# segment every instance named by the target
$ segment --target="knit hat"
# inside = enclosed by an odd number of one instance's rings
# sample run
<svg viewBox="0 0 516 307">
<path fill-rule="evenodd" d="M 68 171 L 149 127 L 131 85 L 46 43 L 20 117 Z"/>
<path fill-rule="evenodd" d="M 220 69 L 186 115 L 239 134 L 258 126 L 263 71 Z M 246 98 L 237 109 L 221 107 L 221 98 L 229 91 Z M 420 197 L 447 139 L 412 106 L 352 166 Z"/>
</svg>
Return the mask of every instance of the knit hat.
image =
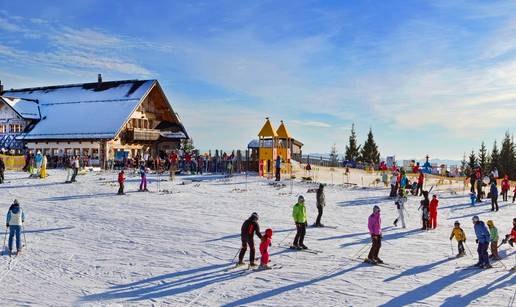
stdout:
<svg viewBox="0 0 516 307">
<path fill-rule="evenodd" d="M 251 217 L 257 220 L 259 218 L 258 213 L 254 212 L 251 214 Z"/>
<path fill-rule="evenodd" d="M 479 221 L 479 217 L 475 215 L 474 217 L 473 215 L 472 221 L 475 223 Z"/>
<path fill-rule="evenodd" d="M 455 225 L 460 225 L 460 222 L 459 221 L 455 221 L 454 224 Z"/>
<path fill-rule="evenodd" d="M 298 202 L 301 202 L 299 203 L 304 202 L 304 196 L 303 195 L 299 195 L 298 200 Z"/>
<path fill-rule="evenodd" d="M 19 205 L 19 201 L 16 199 L 14 199 L 13 204 L 15 205 Z"/>
<path fill-rule="evenodd" d="M 488 220 L 487 223 L 488 226 L 493 227 L 494 227 L 494 222 L 492 220 Z"/>
<path fill-rule="evenodd" d="M 272 229 L 268 228 L 267 230 L 266 228 L 265 235 L 270 238 L 271 238 L 273 233 Z"/>
<path fill-rule="evenodd" d="M 380 211 L 380 207 L 377 205 L 376 204 L 373 208 L 373 212 L 375 213 Z"/>
</svg>

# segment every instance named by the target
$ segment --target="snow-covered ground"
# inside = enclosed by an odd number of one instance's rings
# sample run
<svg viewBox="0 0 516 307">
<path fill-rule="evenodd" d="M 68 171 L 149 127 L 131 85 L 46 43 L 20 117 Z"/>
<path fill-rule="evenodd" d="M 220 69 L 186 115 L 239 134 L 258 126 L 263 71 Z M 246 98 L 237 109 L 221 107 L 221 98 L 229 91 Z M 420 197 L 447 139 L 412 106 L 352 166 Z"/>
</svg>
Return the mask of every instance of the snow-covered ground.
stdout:
<svg viewBox="0 0 516 307">
<path fill-rule="evenodd" d="M 137 193 L 138 177 L 128 177 L 126 196 L 116 196 L 115 173 L 91 173 L 78 177 L 77 184 L 63 184 L 65 172 L 50 170 L 50 177 L 44 180 L 28 179 L 21 173 L 7 173 L 7 183 L 0 186 L 1 211 L 3 215 L 14 198 L 19 199 L 26 213 L 26 233 L 27 247 L 22 255 L 10 261 L 8 256 L 0 257 L 0 305 L 108 305 L 118 303 L 125 305 L 224 306 L 251 305 L 286 306 L 400 306 L 405 305 L 444 306 L 509 306 L 516 293 L 516 274 L 495 263 L 496 268 L 482 271 L 461 269 L 477 262 L 471 217 L 477 214 L 484 220 L 493 219 L 502 234 L 507 233 L 516 214 L 516 205 L 501 203 L 500 213 L 492 213 L 487 203 L 471 208 L 467 194 L 440 194 L 439 228 L 425 233 L 419 230 L 419 198 L 411 197 L 408 203 L 408 229 L 393 228 L 392 223 L 396 214 L 393 202 L 385 197 L 387 191 L 383 188 L 347 188 L 329 185 L 326 190 L 327 205 L 323 219 L 324 224 L 338 228 L 308 228 L 305 244 L 311 248 L 324 251 L 319 254 L 294 251 L 277 246 L 292 241 L 293 235 L 292 208 L 299 194 L 305 195 L 310 224 L 316 217 L 315 194 L 306 191 L 315 185 L 296 182 L 292 185 L 287 181 L 285 187 L 273 187 L 264 179 L 249 177 L 237 176 L 227 180 L 216 177 L 211 180 L 180 185 L 181 177 L 174 182 L 162 181 L 159 188 L 167 192 L 158 193 L 155 177 L 151 176 L 150 193 Z M 240 224 L 254 211 L 259 212 L 262 231 L 269 227 L 274 230 L 271 261 L 284 267 L 277 270 L 254 272 L 243 270 L 228 270 L 240 246 Z M 385 240 L 380 255 L 392 268 L 368 266 L 352 259 L 368 244 L 367 219 L 375 203 L 381 205 Z M 455 220 L 460 220 L 468 238 L 468 245 L 474 255 L 453 260 L 449 236 Z M 515 250 L 504 244 L 500 252 L 507 267 L 512 266 Z M 454 254 L 458 250 L 453 240 Z"/>
</svg>

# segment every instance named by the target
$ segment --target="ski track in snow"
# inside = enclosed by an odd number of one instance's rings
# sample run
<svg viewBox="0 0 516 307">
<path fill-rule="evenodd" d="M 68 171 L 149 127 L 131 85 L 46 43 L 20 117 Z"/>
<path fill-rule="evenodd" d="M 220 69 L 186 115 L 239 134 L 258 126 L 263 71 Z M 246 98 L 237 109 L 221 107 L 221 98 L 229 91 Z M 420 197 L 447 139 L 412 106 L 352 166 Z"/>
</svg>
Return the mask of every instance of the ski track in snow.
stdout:
<svg viewBox="0 0 516 307">
<path fill-rule="evenodd" d="M 516 205 L 501 203 L 500 213 L 492 213 L 488 201 L 471 208 L 467 194 L 449 195 L 445 190 L 441 196 L 438 229 L 425 232 L 420 231 L 419 198 L 411 197 L 407 203 L 407 229 L 396 228 L 391 225 L 397 214 L 393 201 L 385 197 L 387 190 L 382 188 L 349 188 L 327 185 L 323 223 L 339 228 L 308 228 L 305 242 L 311 249 L 324 251 L 317 254 L 294 251 L 277 245 L 287 245 L 292 242 L 295 228 L 291 220 L 292 207 L 300 194 L 305 196 L 310 225 L 316 216 L 315 193 L 306 193 L 314 184 L 294 183 L 290 195 L 290 182 L 279 188 L 269 184 L 265 179 L 250 176 L 244 192 L 245 176 L 236 176 L 230 179 L 217 179 L 180 185 L 181 177 L 177 177 L 176 182 L 160 181 L 160 187 L 168 193 L 136 193 L 139 178 L 130 176 L 126 186 L 128 196 L 117 196 L 113 173 L 90 173 L 78 177 L 78 184 L 62 184 L 66 175 L 64 171 L 49 170 L 50 177 L 44 180 L 26 178 L 26 173 L 7 172 L 6 184 L 0 185 L 0 194 L 3 200 L 0 213 L 5 214 L 12 199 L 19 199 L 27 215 L 25 228 L 28 245 L 20 256 L 11 260 L 5 255 L 0 258 L 0 291 L 3 305 L 75 305 L 94 306 L 120 303 L 124 305 L 227 306 L 251 305 L 278 306 L 307 306 L 317 304 L 324 306 L 457 306 L 470 305 L 509 306 L 515 297 L 516 272 L 505 269 L 498 262 L 495 269 L 481 271 L 460 269 L 476 263 L 476 247 L 471 219 L 474 214 L 484 220 L 493 219 L 501 235 L 508 232 L 516 212 Z M 240 224 L 254 211 L 259 212 L 261 230 L 273 228 L 273 245 L 270 250 L 272 263 L 280 264 L 283 268 L 263 271 L 228 270 L 240 246 Z M 389 267 L 368 265 L 360 262 L 369 252 L 370 239 L 367 230 L 367 218 L 376 203 L 382 208 L 383 240 L 380 256 Z M 448 239 L 455 220 L 459 220 L 468 237 L 467 243 L 473 254 L 459 259 L 452 258 L 450 244 Z M 508 257 L 502 261 L 508 268 L 514 265 L 516 250 L 504 244 L 499 253 Z M 149 188 L 156 192 L 156 178 L 151 174 Z M 457 243 L 453 241 L 453 249 L 456 254 Z M 255 240 L 258 255 L 259 240 Z"/>
</svg>

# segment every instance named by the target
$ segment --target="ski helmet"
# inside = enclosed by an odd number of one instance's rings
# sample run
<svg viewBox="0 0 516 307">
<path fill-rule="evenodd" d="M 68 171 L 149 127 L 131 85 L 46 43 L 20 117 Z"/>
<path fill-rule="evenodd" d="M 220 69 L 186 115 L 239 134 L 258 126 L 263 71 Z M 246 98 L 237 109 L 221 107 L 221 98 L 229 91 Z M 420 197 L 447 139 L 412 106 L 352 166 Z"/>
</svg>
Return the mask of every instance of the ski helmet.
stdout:
<svg viewBox="0 0 516 307">
<path fill-rule="evenodd" d="M 266 228 L 265 235 L 270 238 L 270 236 L 271 238 L 273 233 L 272 229 L 268 228 L 267 230 Z"/>
<path fill-rule="evenodd" d="M 479 217 L 477 216 L 473 216 L 472 220 L 475 224 L 476 223 L 479 221 Z"/>
<path fill-rule="evenodd" d="M 258 220 L 259 216 L 258 217 L 258 213 L 254 212 L 251 214 L 251 217 L 257 220 Z"/>
<path fill-rule="evenodd" d="M 489 226 L 493 227 L 494 226 L 494 222 L 492 220 L 488 220 L 486 224 Z"/>
<path fill-rule="evenodd" d="M 13 204 L 15 205 L 19 205 L 19 201 L 16 199 L 14 199 Z"/>
<path fill-rule="evenodd" d="M 298 200 L 299 204 L 300 203 L 304 202 L 304 196 L 303 195 L 299 195 Z"/>
<path fill-rule="evenodd" d="M 380 212 L 380 207 L 377 205 L 376 204 L 373 208 L 373 212 L 376 213 L 376 212 Z"/>
<path fill-rule="evenodd" d="M 460 225 L 460 222 L 459 221 L 455 221 L 454 224 L 455 225 Z"/>
</svg>

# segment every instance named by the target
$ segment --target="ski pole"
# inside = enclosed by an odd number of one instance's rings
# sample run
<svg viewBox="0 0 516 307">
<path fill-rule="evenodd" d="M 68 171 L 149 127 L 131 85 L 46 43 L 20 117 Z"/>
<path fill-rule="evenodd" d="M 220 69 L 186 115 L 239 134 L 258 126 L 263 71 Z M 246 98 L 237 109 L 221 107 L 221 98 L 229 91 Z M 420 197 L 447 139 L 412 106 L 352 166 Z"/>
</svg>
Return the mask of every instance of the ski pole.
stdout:
<svg viewBox="0 0 516 307">
<path fill-rule="evenodd" d="M 2 249 L 2 255 L 3 257 L 6 246 L 6 239 L 7 235 L 8 227 L 6 227 L 4 238 Z"/>
<path fill-rule="evenodd" d="M 368 244 L 363 244 L 362 248 L 359 249 L 352 257 L 352 258 L 356 258 L 360 257 L 360 254 L 361 256 L 363 250 L 367 247 L 368 247 Z"/>
<path fill-rule="evenodd" d="M 470 249 L 468 244 L 465 242 L 464 242 L 467 248 L 470 253 L 471 256 L 473 256 L 473 255 Z"/>
<path fill-rule="evenodd" d="M 239 249 L 231 261 L 231 263 L 233 263 L 239 253 L 240 253 L 241 249 Z"/>
<path fill-rule="evenodd" d="M 454 253 L 452 240 L 450 240 L 451 254 L 453 257 Z"/>
<path fill-rule="evenodd" d="M 291 230 L 278 244 L 278 246 L 282 244 L 290 235 L 294 230 Z M 296 228 L 295 230 L 297 230 Z"/>
<path fill-rule="evenodd" d="M 27 247 L 27 243 L 25 233 L 23 225 L 21 231 L 22 229 L 22 232 L 24 240 L 24 246 Z"/>
</svg>

